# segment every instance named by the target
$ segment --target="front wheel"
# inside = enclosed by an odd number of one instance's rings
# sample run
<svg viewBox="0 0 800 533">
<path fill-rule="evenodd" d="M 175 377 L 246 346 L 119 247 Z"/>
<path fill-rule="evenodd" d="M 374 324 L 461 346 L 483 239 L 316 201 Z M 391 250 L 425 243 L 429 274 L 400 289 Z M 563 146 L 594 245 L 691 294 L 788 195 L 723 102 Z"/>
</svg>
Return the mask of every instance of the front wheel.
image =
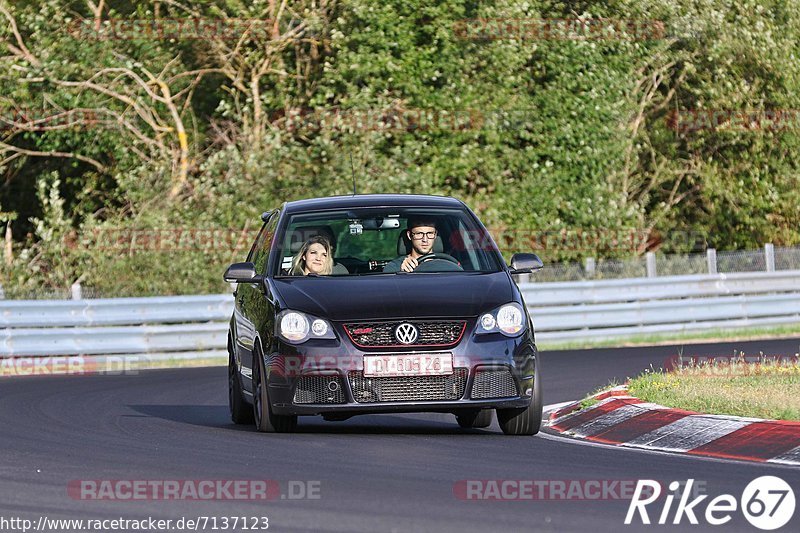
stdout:
<svg viewBox="0 0 800 533">
<path fill-rule="evenodd" d="M 534 378 L 534 385 L 533 396 L 530 404 L 527 408 L 517 409 L 497 409 L 498 422 L 504 434 L 509 435 L 534 435 L 539 432 L 541 424 L 543 407 L 542 403 L 541 376 L 537 369 Z"/>
<path fill-rule="evenodd" d="M 288 415 L 277 415 L 272 413 L 271 405 L 269 400 L 264 367 L 263 360 L 257 348 L 253 353 L 253 416 L 257 431 L 262 432 L 276 432 L 280 433 L 291 432 L 295 431 L 297 424 L 297 417 Z"/>
<path fill-rule="evenodd" d="M 228 377 L 229 395 L 229 409 L 232 421 L 236 424 L 246 424 L 253 423 L 253 411 L 248 404 L 244 401 L 238 369 L 234 361 L 233 355 L 229 353 Z"/>
</svg>

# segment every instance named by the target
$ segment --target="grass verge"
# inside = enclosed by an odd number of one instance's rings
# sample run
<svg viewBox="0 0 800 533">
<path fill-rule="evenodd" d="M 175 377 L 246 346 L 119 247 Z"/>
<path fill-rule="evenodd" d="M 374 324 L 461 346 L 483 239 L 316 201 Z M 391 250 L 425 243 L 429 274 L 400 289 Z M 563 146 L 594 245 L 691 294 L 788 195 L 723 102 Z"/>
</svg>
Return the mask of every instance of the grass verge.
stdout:
<svg viewBox="0 0 800 533">
<path fill-rule="evenodd" d="M 795 358 L 782 360 L 765 359 L 759 362 L 745 362 L 737 359 L 724 363 L 711 363 L 691 364 L 666 373 L 648 371 L 629 382 L 628 387 L 630 394 L 647 402 L 709 414 L 720 414 L 770 419 L 800 421 L 800 365 Z"/>
</svg>

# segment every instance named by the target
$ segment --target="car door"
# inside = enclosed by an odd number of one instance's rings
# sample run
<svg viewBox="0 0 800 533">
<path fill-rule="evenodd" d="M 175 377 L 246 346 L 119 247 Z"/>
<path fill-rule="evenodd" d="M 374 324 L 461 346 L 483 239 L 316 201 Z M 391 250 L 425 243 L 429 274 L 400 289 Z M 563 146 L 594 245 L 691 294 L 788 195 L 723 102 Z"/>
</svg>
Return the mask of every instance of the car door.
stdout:
<svg viewBox="0 0 800 533">
<path fill-rule="evenodd" d="M 240 370 L 245 378 L 250 378 L 252 365 L 252 351 L 255 334 L 254 325 L 247 315 L 247 309 L 245 303 L 246 298 L 253 289 L 253 284 L 238 284 L 234 292 L 234 302 L 233 323 L 234 327 L 233 336 L 235 353 Z M 272 214 L 270 214 L 265 220 L 247 256 L 246 261 L 253 262 L 257 251 L 266 237 L 267 226 Z M 249 380 L 243 380 L 243 384 L 247 389 Z"/>
<path fill-rule="evenodd" d="M 262 281 L 257 283 L 240 283 L 237 288 L 235 308 L 238 346 L 242 368 L 243 377 L 252 378 L 254 348 L 258 338 L 259 325 L 263 325 L 271 307 L 271 296 L 268 289 L 268 284 Z M 266 275 L 269 253 L 274 239 L 280 211 L 275 209 L 267 218 L 248 256 L 248 260 L 254 264 L 256 272 L 260 275 Z M 244 379 L 242 383 L 245 391 L 252 392 L 250 379 Z"/>
</svg>

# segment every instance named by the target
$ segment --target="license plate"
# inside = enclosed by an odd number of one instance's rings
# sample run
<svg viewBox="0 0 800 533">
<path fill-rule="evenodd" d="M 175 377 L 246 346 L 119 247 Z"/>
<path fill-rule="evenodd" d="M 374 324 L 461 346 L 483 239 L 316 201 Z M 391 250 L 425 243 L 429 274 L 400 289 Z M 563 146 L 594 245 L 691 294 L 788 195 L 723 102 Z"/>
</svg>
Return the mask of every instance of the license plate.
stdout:
<svg viewBox="0 0 800 533">
<path fill-rule="evenodd" d="M 453 373 L 453 358 L 451 353 L 441 354 L 402 354 L 364 355 L 364 377 L 372 377 L 415 376 L 438 375 L 448 375 Z"/>
</svg>

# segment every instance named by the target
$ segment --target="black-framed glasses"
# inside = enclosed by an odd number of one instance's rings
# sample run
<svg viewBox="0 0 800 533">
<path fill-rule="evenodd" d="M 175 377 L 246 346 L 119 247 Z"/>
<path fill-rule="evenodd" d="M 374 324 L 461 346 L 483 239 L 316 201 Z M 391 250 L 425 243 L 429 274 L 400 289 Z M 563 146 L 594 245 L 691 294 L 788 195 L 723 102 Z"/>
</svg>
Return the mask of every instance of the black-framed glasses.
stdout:
<svg viewBox="0 0 800 533">
<path fill-rule="evenodd" d="M 416 240 L 420 240 L 424 237 L 423 236 L 429 239 L 434 239 L 437 235 L 436 231 L 431 231 L 425 232 L 419 231 L 421 232 L 411 232 L 411 235 L 412 239 Z"/>
</svg>

